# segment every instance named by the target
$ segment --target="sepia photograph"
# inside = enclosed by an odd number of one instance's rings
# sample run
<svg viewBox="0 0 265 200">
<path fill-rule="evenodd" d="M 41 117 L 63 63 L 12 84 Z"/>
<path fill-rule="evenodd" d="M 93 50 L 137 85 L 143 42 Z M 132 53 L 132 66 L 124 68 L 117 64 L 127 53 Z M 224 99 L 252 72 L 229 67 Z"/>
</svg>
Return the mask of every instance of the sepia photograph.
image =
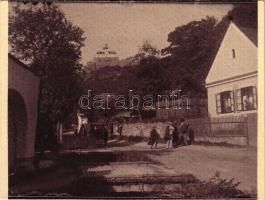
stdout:
<svg viewBox="0 0 265 200">
<path fill-rule="evenodd" d="M 73 198 L 162 198 L 185 199 L 226 199 L 237 198 L 258 199 L 258 179 L 257 175 L 258 157 L 258 96 L 258 1 L 212 2 L 197 1 L 181 2 L 129 2 L 43 1 L 9 1 L 8 6 L 8 166 L 8 197 L 29 199 L 48 198 L 64 199 Z"/>
</svg>

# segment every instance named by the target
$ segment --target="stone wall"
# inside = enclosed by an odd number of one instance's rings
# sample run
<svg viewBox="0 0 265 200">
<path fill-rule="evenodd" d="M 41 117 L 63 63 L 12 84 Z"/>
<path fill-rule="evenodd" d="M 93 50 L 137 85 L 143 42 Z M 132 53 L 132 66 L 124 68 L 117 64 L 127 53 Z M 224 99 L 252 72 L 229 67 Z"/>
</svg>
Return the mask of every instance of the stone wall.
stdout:
<svg viewBox="0 0 265 200">
<path fill-rule="evenodd" d="M 243 116 L 237 119 L 235 117 L 223 120 L 219 120 L 220 124 L 215 124 L 217 120 L 212 118 L 213 122 L 212 126 L 204 125 L 204 118 L 192 119 L 188 120 L 191 128 L 194 130 L 195 136 L 195 141 L 201 141 L 213 143 L 225 143 L 239 145 L 243 145 L 256 146 L 257 142 L 257 114 L 252 114 L 245 117 Z M 166 127 L 171 122 L 167 121 L 165 122 L 147 122 L 127 123 L 123 124 L 123 130 L 122 134 L 125 136 L 136 136 L 149 137 L 151 129 L 155 126 L 161 138 L 163 139 Z M 118 134 L 116 125 L 114 125 L 114 134 Z M 237 121 L 240 121 L 245 120 L 243 123 L 237 123 Z M 220 135 L 217 134 L 221 131 L 222 134 Z M 241 132 L 239 131 L 242 129 L 246 129 Z M 231 119 L 231 123 L 227 122 Z M 239 128 L 242 126 L 243 128 Z"/>
<path fill-rule="evenodd" d="M 150 133 L 151 130 L 153 126 L 156 126 L 156 129 L 160 136 L 161 137 L 163 137 L 165 132 L 166 126 L 167 126 L 169 122 L 154 122 L 146 123 L 139 122 L 135 123 L 127 123 L 123 124 L 123 130 L 122 134 L 125 136 L 138 136 L 149 137 Z M 114 134 L 118 134 L 117 131 L 117 127 L 118 126 L 114 125 Z"/>
</svg>

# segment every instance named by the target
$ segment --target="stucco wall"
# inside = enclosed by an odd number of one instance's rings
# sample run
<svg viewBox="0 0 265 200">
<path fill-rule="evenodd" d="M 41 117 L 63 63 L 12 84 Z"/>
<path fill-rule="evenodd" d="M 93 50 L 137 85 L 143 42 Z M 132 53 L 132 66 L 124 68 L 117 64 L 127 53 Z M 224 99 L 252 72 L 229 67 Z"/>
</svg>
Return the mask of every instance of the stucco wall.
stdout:
<svg viewBox="0 0 265 200">
<path fill-rule="evenodd" d="M 36 131 L 37 113 L 38 91 L 39 87 L 39 78 L 29 71 L 25 69 L 16 62 L 13 59 L 9 58 L 8 77 L 8 88 L 11 89 L 15 90 L 21 95 L 24 100 L 26 107 L 27 117 L 28 123 L 27 127 L 28 127 L 27 133 L 25 136 L 25 150 L 26 151 L 21 154 L 24 159 L 25 159 L 33 157 L 34 153 L 35 133 Z"/>
<path fill-rule="evenodd" d="M 226 113 L 218 114 L 216 110 L 216 96 L 214 96 L 218 93 L 230 90 L 232 91 L 245 87 L 252 86 L 256 86 L 256 88 L 258 84 L 257 81 L 257 75 L 251 77 L 239 80 L 227 82 L 228 83 L 224 83 L 207 88 L 208 98 L 208 110 L 209 116 L 210 118 L 215 117 L 225 116 L 238 115 L 251 113 L 255 113 L 257 112 L 256 110 L 252 111 L 236 111 L 232 113 Z"/>
<path fill-rule="evenodd" d="M 257 46 L 251 41 L 249 39 L 235 24 L 231 23 L 227 31 L 220 47 L 206 79 L 206 84 L 210 84 L 210 83 L 223 80 L 229 78 L 246 74 L 257 71 L 257 63 L 258 59 L 257 54 Z M 233 57 L 232 49 L 235 51 L 235 57 Z"/>
</svg>

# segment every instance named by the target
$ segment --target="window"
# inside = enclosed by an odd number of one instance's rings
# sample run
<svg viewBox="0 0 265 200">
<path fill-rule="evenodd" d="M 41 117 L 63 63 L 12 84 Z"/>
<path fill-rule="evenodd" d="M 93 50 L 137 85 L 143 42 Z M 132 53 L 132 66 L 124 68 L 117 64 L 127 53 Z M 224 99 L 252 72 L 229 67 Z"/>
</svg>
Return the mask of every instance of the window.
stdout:
<svg viewBox="0 0 265 200">
<path fill-rule="evenodd" d="M 235 58 L 236 58 L 235 49 L 232 49 L 232 57 Z"/>
<path fill-rule="evenodd" d="M 257 100 L 256 87 L 251 86 L 249 87 L 245 87 L 238 90 L 236 92 L 237 110 L 240 111 L 244 111 L 253 110 L 257 109 Z"/>
<path fill-rule="evenodd" d="M 226 91 L 221 93 L 220 93 L 216 95 L 216 103 L 217 113 L 229 113 L 234 112 L 235 108 L 234 110 L 234 93 L 231 91 Z"/>
</svg>

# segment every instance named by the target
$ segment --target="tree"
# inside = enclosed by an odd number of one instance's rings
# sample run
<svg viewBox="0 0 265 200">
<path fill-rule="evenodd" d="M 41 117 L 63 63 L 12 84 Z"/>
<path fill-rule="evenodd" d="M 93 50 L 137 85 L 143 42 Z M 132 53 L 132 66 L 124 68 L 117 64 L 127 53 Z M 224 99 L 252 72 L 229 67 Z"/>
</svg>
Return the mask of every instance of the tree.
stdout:
<svg viewBox="0 0 265 200">
<path fill-rule="evenodd" d="M 134 62 L 135 62 L 139 63 L 142 59 L 150 57 L 157 57 L 159 54 L 159 50 L 156 49 L 152 44 L 150 40 L 145 40 L 141 46 L 139 47 L 138 52 L 134 57 Z"/>
<path fill-rule="evenodd" d="M 81 56 L 81 48 L 83 45 L 84 38 L 82 36 L 83 32 L 80 28 L 73 26 L 71 22 L 66 19 L 62 11 L 56 5 L 50 6 L 44 5 L 40 7 L 31 6 L 27 9 L 23 9 L 18 6 L 13 7 L 15 14 L 9 17 L 9 42 L 11 45 L 11 53 L 14 53 L 16 57 L 27 62 L 40 77 L 52 75 L 54 71 L 67 70 L 74 72 L 78 67 L 78 62 Z"/>
<path fill-rule="evenodd" d="M 162 54 L 169 55 L 163 59 L 166 67 L 165 72 L 165 79 L 172 80 L 170 88 L 177 88 L 181 89 L 185 92 L 190 92 L 193 96 L 206 97 L 205 81 L 207 75 L 217 53 L 228 26 L 232 19 L 239 27 L 244 27 L 257 29 L 257 3 L 248 3 L 246 4 L 235 4 L 232 10 L 231 10 L 219 22 L 213 17 L 207 17 L 199 21 L 193 21 L 185 25 L 178 27 L 168 35 L 168 42 L 171 44 L 166 48 L 162 50 Z"/>
<path fill-rule="evenodd" d="M 169 33 L 168 37 L 169 47 L 162 50 L 162 53 L 168 55 L 168 58 L 164 59 L 168 67 L 166 75 L 168 79 L 172 80 L 171 87 L 173 89 L 181 89 L 185 92 L 191 92 L 194 96 L 199 95 L 204 93 L 204 79 L 208 72 L 210 65 L 210 59 L 213 54 L 213 51 L 216 39 L 215 35 L 215 31 L 217 20 L 213 17 L 208 17 L 199 21 L 193 21 L 185 25 L 176 28 L 173 32 Z"/>
<path fill-rule="evenodd" d="M 82 74 L 80 61 L 81 55 L 81 48 L 84 44 L 83 30 L 75 26 L 68 20 L 58 6 L 54 5 L 41 5 L 39 6 L 31 6 L 25 9 L 18 6 L 14 6 L 14 14 L 9 17 L 9 43 L 11 47 L 10 53 L 28 65 L 40 79 L 38 110 L 38 116 L 46 116 L 54 124 L 62 120 L 71 112 L 74 105 L 77 101 L 82 91 Z M 39 119 L 38 130 L 45 134 L 42 125 Z"/>
<path fill-rule="evenodd" d="M 58 6 L 53 5 L 51 6 L 43 5 L 41 6 L 31 6 L 27 9 L 23 9 L 18 6 L 13 7 L 15 14 L 9 17 L 9 42 L 11 46 L 11 53 L 19 59 L 25 62 L 31 67 L 35 74 L 39 76 L 41 80 L 40 85 L 39 108 L 39 112 L 44 112 L 49 115 L 53 121 L 58 121 L 64 116 L 66 108 L 69 106 L 76 97 L 79 90 L 78 87 L 81 80 L 80 74 L 81 70 L 81 66 L 79 62 L 81 57 L 81 48 L 85 39 L 83 36 L 83 32 L 80 28 L 75 26 L 69 21 L 65 17 L 64 13 L 60 10 Z"/>
</svg>

